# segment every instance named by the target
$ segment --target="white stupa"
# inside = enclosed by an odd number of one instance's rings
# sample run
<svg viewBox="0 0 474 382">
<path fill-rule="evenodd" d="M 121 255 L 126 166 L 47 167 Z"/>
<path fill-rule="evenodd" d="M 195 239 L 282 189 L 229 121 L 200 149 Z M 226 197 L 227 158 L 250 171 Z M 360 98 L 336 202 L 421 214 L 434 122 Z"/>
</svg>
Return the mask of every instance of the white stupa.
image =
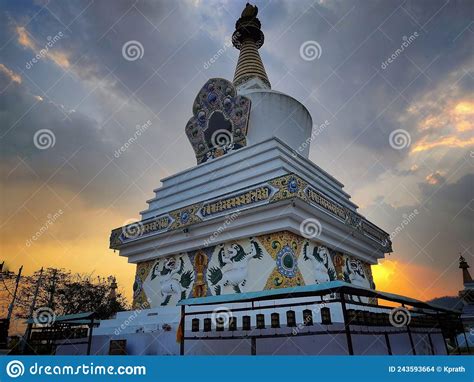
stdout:
<svg viewBox="0 0 474 382">
<path fill-rule="evenodd" d="M 432 354 L 446 352 L 439 329 L 422 335 L 417 343 L 414 334 L 404 326 L 400 334 L 389 322 L 389 311 L 378 308 L 377 299 L 383 298 L 420 308 L 428 306 L 414 300 L 376 291 L 370 267 L 392 250 L 389 235 L 361 215 L 340 182 L 308 159 L 313 127 L 312 118 L 305 106 L 291 96 L 272 89 L 258 51 L 265 41 L 256 8 L 248 4 L 236 24 L 233 43 L 240 53 L 233 82 L 220 78 L 209 79 L 198 92 L 186 128 L 186 133 L 196 154 L 197 165 L 161 180 L 139 222 L 112 230 L 110 246 L 137 266 L 134 288 L 134 311 L 119 313 L 115 320 L 103 321 L 95 332 L 93 348 L 107 352 L 109 340 L 126 340 L 128 354 L 273 354 L 360 354 L 364 351 L 377 354 L 413 352 Z M 370 323 L 384 327 L 369 330 L 370 336 L 360 334 Z M 356 326 L 354 333 L 348 324 L 350 318 Z"/>
</svg>

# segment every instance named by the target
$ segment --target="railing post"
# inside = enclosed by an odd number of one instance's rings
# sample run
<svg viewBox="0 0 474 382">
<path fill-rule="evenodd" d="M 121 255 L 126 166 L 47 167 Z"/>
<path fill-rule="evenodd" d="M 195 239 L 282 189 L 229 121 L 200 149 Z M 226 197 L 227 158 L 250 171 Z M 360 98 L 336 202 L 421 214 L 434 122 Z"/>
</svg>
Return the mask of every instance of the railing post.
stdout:
<svg viewBox="0 0 474 382">
<path fill-rule="evenodd" d="M 384 333 L 384 334 L 387 347 L 388 355 L 393 355 L 392 353 L 389 337 L 387 332 Z"/>
<path fill-rule="evenodd" d="M 346 305 L 345 300 L 345 295 L 346 294 L 342 293 L 340 294 L 341 298 L 341 304 L 345 329 L 346 336 L 349 355 L 354 355 L 353 347 L 350 329 L 350 324 L 348 321 Z"/>
<path fill-rule="evenodd" d="M 181 330 L 180 347 L 180 355 L 184 355 L 184 347 L 185 327 L 185 305 L 182 305 L 181 308 L 181 313 L 180 328 L 177 329 L 180 330 Z"/>
<path fill-rule="evenodd" d="M 251 338 L 251 355 L 254 356 L 256 355 L 256 338 L 257 337 L 253 336 Z"/>
<path fill-rule="evenodd" d="M 445 347 L 446 353 L 446 355 L 450 355 L 449 349 L 445 339 L 443 330 L 442 329 L 441 321 L 439 317 L 439 313 L 440 312 L 436 311 L 436 316 L 438 324 L 438 326 L 440 330 L 443 341 Z"/>
<path fill-rule="evenodd" d="M 407 322 L 407 326 L 406 326 L 412 350 L 413 355 L 416 355 L 416 352 L 412 335 L 409 325 L 409 322 Z M 402 305 L 405 309 L 405 305 L 403 304 Z"/>
<path fill-rule="evenodd" d="M 94 318 L 92 318 L 90 323 L 89 326 L 89 336 L 87 346 L 87 355 L 90 355 L 91 353 L 93 331 L 94 323 Z"/>
<path fill-rule="evenodd" d="M 461 324 L 461 328 L 462 328 L 465 341 L 467 350 L 469 355 L 470 353 L 471 355 L 471 352 L 470 347 L 468 343 L 468 338 L 467 338 L 464 326 L 460 317 L 459 316 L 459 320 Z"/>
</svg>

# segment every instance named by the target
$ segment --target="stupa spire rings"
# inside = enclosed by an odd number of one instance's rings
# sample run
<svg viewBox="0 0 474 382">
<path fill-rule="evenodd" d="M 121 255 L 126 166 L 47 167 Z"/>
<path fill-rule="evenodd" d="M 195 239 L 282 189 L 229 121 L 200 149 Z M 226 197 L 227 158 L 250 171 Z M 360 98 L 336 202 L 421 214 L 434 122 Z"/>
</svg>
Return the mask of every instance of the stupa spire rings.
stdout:
<svg viewBox="0 0 474 382">
<path fill-rule="evenodd" d="M 271 87 L 270 83 L 261 59 L 258 50 L 264 43 L 264 35 L 261 29 L 261 25 L 260 21 L 257 17 L 258 11 L 257 7 L 247 3 L 240 17 L 236 23 L 235 30 L 232 37 L 232 42 L 235 48 L 241 51 L 240 53 L 234 77 L 234 85 L 237 86 L 254 78 L 258 78 L 263 82 L 263 86 L 269 88 Z"/>
</svg>

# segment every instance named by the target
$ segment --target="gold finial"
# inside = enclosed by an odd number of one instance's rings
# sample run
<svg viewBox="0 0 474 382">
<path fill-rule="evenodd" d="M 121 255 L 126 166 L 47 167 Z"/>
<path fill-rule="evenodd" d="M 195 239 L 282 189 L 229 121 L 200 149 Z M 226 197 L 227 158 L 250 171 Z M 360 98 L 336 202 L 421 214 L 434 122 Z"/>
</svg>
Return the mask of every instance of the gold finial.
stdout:
<svg viewBox="0 0 474 382">
<path fill-rule="evenodd" d="M 246 3 L 246 6 L 242 12 L 241 17 L 251 17 L 253 18 L 257 16 L 258 12 L 258 7 L 250 4 L 251 3 Z"/>
</svg>

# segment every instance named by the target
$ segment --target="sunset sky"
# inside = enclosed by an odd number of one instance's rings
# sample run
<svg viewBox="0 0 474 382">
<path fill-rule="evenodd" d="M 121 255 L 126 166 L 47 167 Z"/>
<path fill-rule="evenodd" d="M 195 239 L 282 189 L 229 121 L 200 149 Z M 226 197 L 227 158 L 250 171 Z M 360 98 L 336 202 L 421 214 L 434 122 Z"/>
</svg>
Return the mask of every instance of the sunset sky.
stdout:
<svg viewBox="0 0 474 382">
<path fill-rule="evenodd" d="M 4 1 L 0 17 L 0 95 L 1 257 L 12 271 L 23 265 L 27 275 L 45 265 L 100 275 L 115 274 L 124 293 L 130 297 L 135 267 L 108 248 L 110 230 L 138 218 L 162 178 L 195 165 L 195 156 L 183 130 L 191 114 L 194 97 L 209 77 L 232 79 L 239 52 L 228 43 L 246 1 L 50 1 Z M 474 111 L 473 1 L 295 1 L 256 1 L 266 41 L 260 52 L 273 88 L 295 97 L 309 109 L 315 126 L 330 122 L 311 144 L 310 159 L 343 183 L 362 214 L 389 233 L 398 232 L 393 239 L 394 252 L 373 269 L 377 288 L 425 300 L 444 295 L 456 295 L 462 286 L 458 260 L 460 252 L 473 267 Z M 300 46 L 307 41 L 316 41 L 322 49 L 320 59 L 302 60 Z M 138 41 L 143 48 L 143 58 L 125 60 L 121 49 L 129 41 Z M 147 120 L 152 123 L 128 149 L 116 156 L 116 152 Z M 404 129 L 406 148 L 394 148 L 389 137 L 396 129 Z M 38 143 L 43 128 L 53 132 Z M 409 40 L 401 53 L 394 53 Z M 414 215 L 407 225 L 402 222 Z"/>
</svg>

